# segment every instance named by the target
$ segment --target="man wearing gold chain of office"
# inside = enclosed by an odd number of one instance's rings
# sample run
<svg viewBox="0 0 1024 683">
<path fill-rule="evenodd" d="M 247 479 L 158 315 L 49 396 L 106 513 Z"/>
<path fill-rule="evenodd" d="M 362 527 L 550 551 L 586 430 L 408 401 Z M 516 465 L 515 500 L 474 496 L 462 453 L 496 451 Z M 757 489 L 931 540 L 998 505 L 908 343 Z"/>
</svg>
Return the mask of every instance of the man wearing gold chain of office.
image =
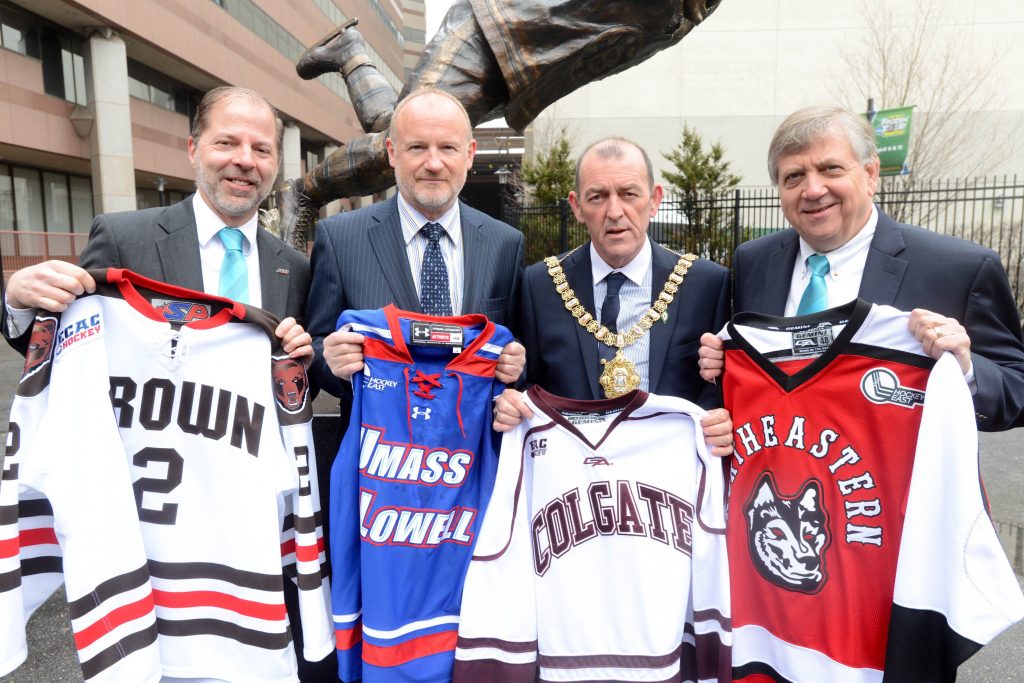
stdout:
<svg viewBox="0 0 1024 683">
<path fill-rule="evenodd" d="M 720 405 L 715 387 L 701 380 L 697 363 L 700 334 L 722 328 L 729 314 L 729 274 L 725 267 L 690 255 L 680 255 L 650 240 L 647 228 L 663 197 L 663 188 L 655 182 L 650 158 L 642 148 L 623 138 L 606 138 L 587 147 L 577 161 L 575 190 L 568 197 L 576 219 L 586 224 L 591 240 L 560 258 L 551 257 L 526 269 L 518 318 L 521 340 L 527 350 L 527 380 L 563 397 L 579 399 L 599 399 L 639 389 L 653 393 L 683 397 L 711 410 L 703 422 L 705 438 L 716 456 L 732 453 L 731 421 Z M 504 432 L 519 422 L 527 409 L 515 391 L 509 389 L 496 401 L 495 428 Z"/>
</svg>

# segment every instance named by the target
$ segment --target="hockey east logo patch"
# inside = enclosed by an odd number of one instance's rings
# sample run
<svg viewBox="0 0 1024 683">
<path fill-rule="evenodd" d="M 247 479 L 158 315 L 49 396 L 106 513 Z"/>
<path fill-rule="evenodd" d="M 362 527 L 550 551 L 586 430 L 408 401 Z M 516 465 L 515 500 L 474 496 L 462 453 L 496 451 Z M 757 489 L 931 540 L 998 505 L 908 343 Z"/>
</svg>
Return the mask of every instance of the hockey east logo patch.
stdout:
<svg viewBox="0 0 1024 683">
<path fill-rule="evenodd" d="M 873 368 L 864 375 L 861 381 L 861 390 L 865 397 L 873 403 L 878 404 L 888 403 L 911 409 L 924 403 L 925 393 L 924 391 L 900 385 L 897 375 L 887 368 Z"/>
<path fill-rule="evenodd" d="M 104 332 L 101 313 L 94 313 L 64 325 L 63 319 L 56 335 L 54 346 L 54 360 L 59 359 L 62 354 L 78 344 L 86 343 L 102 336 Z"/>
<path fill-rule="evenodd" d="M 821 590 L 827 578 L 825 552 L 831 542 L 827 513 L 823 508 L 821 482 L 812 479 L 805 481 L 794 496 L 785 496 L 780 493 L 770 472 L 763 472 L 744 508 L 751 561 L 765 579 L 782 588 L 807 594 L 815 594 Z"/>
</svg>

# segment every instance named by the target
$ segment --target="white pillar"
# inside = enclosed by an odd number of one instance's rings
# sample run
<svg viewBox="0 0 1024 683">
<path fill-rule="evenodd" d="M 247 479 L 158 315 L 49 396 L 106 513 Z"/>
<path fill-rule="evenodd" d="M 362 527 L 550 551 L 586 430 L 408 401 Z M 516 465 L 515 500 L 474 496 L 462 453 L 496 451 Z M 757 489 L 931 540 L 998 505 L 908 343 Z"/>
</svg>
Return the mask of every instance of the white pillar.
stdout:
<svg viewBox="0 0 1024 683">
<path fill-rule="evenodd" d="M 299 127 L 293 123 L 287 123 L 284 127 L 284 133 L 281 154 L 281 166 L 284 179 L 295 179 L 301 177 L 301 136 Z"/>
<path fill-rule="evenodd" d="M 86 46 L 85 64 L 88 102 L 95 121 L 90 136 L 90 153 L 94 207 L 97 213 L 133 210 L 137 209 L 126 53 L 125 44 L 115 31 L 107 27 L 100 27 L 92 30 Z"/>
</svg>

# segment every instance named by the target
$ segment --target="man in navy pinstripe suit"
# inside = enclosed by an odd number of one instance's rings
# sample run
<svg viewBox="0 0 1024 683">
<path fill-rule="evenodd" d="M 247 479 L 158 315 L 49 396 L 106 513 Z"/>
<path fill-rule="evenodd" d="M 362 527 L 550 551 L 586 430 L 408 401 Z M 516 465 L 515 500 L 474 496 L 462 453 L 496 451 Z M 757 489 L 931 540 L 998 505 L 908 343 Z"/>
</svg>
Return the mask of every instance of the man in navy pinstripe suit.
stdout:
<svg viewBox="0 0 1024 683">
<path fill-rule="evenodd" d="M 388 201 L 325 219 L 318 224 L 311 261 L 312 281 L 307 304 L 308 329 L 314 340 L 315 358 L 310 372 L 321 388 L 338 397 L 351 395 L 350 377 L 363 368 L 362 335 L 335 331 L 339 314 L 346 309 L 376 309 L 392 303 L 405 310 L 421 312 L 421 268 L 430 242 L 423 229 L 428 224 L 439 224 L 443 229 L 439 244 L 446 271 L 452 314 L 481 313 L 497 323 L 514 327 L 513 311 L 521 281 L 525 242 L 520 232 L 457 201 L 476 149 L 467 112 L 455 98 L 441 90 L 425 89 L 410 93 L 396 108 L 386 143 L 390 165 L 394 168 L 399 193 Z M 496 376 L 505 383 L 518 380 L 525 363 L 525 349 L 515 341 L 503 349 Z"/>
</svg>

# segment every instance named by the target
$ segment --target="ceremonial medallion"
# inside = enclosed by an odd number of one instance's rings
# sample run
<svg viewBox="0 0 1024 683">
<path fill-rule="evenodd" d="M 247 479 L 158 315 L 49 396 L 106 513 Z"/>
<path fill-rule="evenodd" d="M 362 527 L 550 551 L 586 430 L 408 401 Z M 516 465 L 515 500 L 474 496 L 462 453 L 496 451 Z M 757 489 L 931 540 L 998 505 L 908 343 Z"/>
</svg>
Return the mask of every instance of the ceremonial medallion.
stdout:
<svg viewBox="0 0 1024 683">
<path fill-rule="evenodd" d="M 658 319 L 667 323 L 668 317 L 667 310 L 684 279 L 689 268 L 697 258 L 694 254 L 686 254 L 680 257 L 658 297 L 651 306 L 630 329 L 623 333 L 614 332 L 602 325 L 582 306 L 568 282 L 557 257 L 547 257 L 544 261 L 556 290 L 570 315 L 599 342 L 617 349 L 615 355 L 610 361 L 602 360 L 603 370 L 599 380 L 607 398 L 614 398 L 639 388 L 641 379 L 635 365 L 624 356 L 622 349 L 641 339 Z"/>
<path fill-rule="evenodd" d="M 599 381 L 607 398 L 616 398 L 636 389 L 640 386 L 641 379 L 634 364 L 624 356 L 620 347 L 611 360 L 602 360 L 601 362 L 604 367 Z"/>
</svg>

